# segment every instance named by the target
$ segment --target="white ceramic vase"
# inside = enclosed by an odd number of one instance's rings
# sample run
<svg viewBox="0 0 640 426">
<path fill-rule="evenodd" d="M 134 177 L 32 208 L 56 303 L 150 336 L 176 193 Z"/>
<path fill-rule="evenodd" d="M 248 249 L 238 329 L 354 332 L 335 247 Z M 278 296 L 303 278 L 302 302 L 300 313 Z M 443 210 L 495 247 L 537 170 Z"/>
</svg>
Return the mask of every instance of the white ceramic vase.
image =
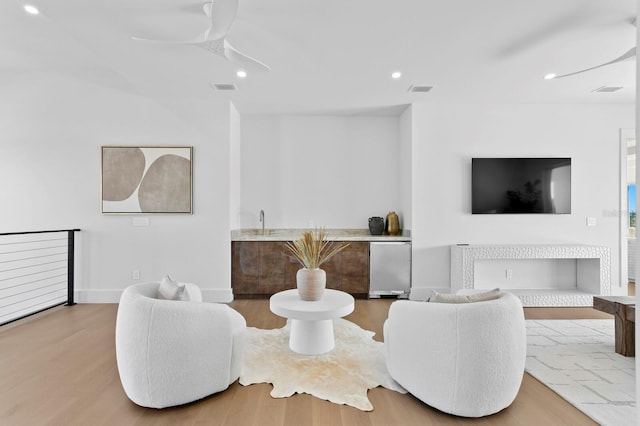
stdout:
<svg viewBox="0 0 640 426">
<path fill-rule="evenodd" d="M 326 286 L 326 275 L 325 271 L 319 268 L 313 269 L 303 268 L 298 270 L 296 276 L 297 288 L 301 299 L 305 301 L 313 301 L 320 300 Z"/>
</svg>

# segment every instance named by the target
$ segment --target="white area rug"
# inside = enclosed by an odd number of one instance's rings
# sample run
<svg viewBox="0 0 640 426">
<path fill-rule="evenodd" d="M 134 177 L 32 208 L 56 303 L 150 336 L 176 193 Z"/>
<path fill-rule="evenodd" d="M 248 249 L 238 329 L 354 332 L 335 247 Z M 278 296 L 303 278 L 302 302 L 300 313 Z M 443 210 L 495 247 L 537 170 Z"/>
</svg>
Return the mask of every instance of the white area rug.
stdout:
<svg viewBox="0 0 640 426">
<path fill-rule="evenodd" d="M 526 371 L 539 380 L 577 408 L 603 426 L 635 425 L 636 414 L 635 393 L 635 357 L 625 357 L 614 352 L 614 320 L 527 320 L 527 352 Z"/>
<path fill-rule="evenodd" d="M 244 386 L 256 383 L 273 383 L 271 396 L 275 398 L 289 397 L 295 393 L 306 393 L 339 404 L 346 404 L 364 411 L 372 411 L 373 407 L 367 396 L 367 390 L 381 385 L 396 392 L 407 393 L 404 389 L 393 380 L 387 371 L 383 343 L 373 340 L 374 333 L 360 328 L 355 324 L 343 319 L 334 320 L 335 348 L 329 353 L 311 356 L 297 354 L 288 348 L 289 330 L 289 323 L 281 329 L 266 330 L 249 327 L 247 331 L 247 343 L 243 366 L 239 381 Z"/>
</svg>

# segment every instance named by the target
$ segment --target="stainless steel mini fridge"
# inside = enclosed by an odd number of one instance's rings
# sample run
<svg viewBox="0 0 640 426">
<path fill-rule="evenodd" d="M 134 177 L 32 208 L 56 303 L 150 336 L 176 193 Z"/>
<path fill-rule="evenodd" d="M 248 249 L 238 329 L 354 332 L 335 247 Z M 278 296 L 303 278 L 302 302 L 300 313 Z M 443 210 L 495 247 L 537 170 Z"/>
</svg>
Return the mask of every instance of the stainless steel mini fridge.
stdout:
<svg viewBox="0 0 640 426">
<path fill-rule="evenodd" d="M 411 284 L 411 242 L 370 242 L 370 283 L 369 298 L 391 297 L 406 298 L 409 296 Z"/>
</svg>

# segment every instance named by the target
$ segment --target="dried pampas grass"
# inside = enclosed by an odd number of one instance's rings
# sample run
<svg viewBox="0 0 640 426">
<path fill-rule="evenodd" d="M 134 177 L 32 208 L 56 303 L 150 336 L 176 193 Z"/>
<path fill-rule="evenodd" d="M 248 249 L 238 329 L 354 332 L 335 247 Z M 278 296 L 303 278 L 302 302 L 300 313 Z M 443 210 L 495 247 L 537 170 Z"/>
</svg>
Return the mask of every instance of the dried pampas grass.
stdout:
<svg viewBox="0 0 640 426">
<path fill-rule="evenodd" d="M 287 242 L 285 245 L 289 254 L 304 267 L 310 269 L 314 269 L 318 268 L 324 263 L 348 246 L 349 243 L 325 240 L 327 235 L 324 228 L 316 228 L 315 231 L 304 231 L 301 238 L 292 242 Z"/>
</svg>

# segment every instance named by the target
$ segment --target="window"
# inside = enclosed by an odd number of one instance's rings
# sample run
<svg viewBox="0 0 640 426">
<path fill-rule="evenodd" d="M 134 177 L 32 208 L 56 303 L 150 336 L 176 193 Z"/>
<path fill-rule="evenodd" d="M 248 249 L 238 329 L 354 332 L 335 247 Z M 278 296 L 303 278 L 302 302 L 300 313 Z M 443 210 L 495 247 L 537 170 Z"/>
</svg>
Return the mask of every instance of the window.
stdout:
<svg viewBox="0 0 640 426">
<path fill-rule="evenodd" d="M 627 238 L 636 238 L 636 143 L 634 135 L 629 134 L 622 140 L 626 139 L 627 151 L 627 202 L 626 211 L 628 228 L 627 226 Z"/>
<path fill-rule="evenodd" d="M 628 238 L 635 238 L 636 228 L 636 184 L 631 184 L 627 186 L 628 204 Z"/>
</svg>

